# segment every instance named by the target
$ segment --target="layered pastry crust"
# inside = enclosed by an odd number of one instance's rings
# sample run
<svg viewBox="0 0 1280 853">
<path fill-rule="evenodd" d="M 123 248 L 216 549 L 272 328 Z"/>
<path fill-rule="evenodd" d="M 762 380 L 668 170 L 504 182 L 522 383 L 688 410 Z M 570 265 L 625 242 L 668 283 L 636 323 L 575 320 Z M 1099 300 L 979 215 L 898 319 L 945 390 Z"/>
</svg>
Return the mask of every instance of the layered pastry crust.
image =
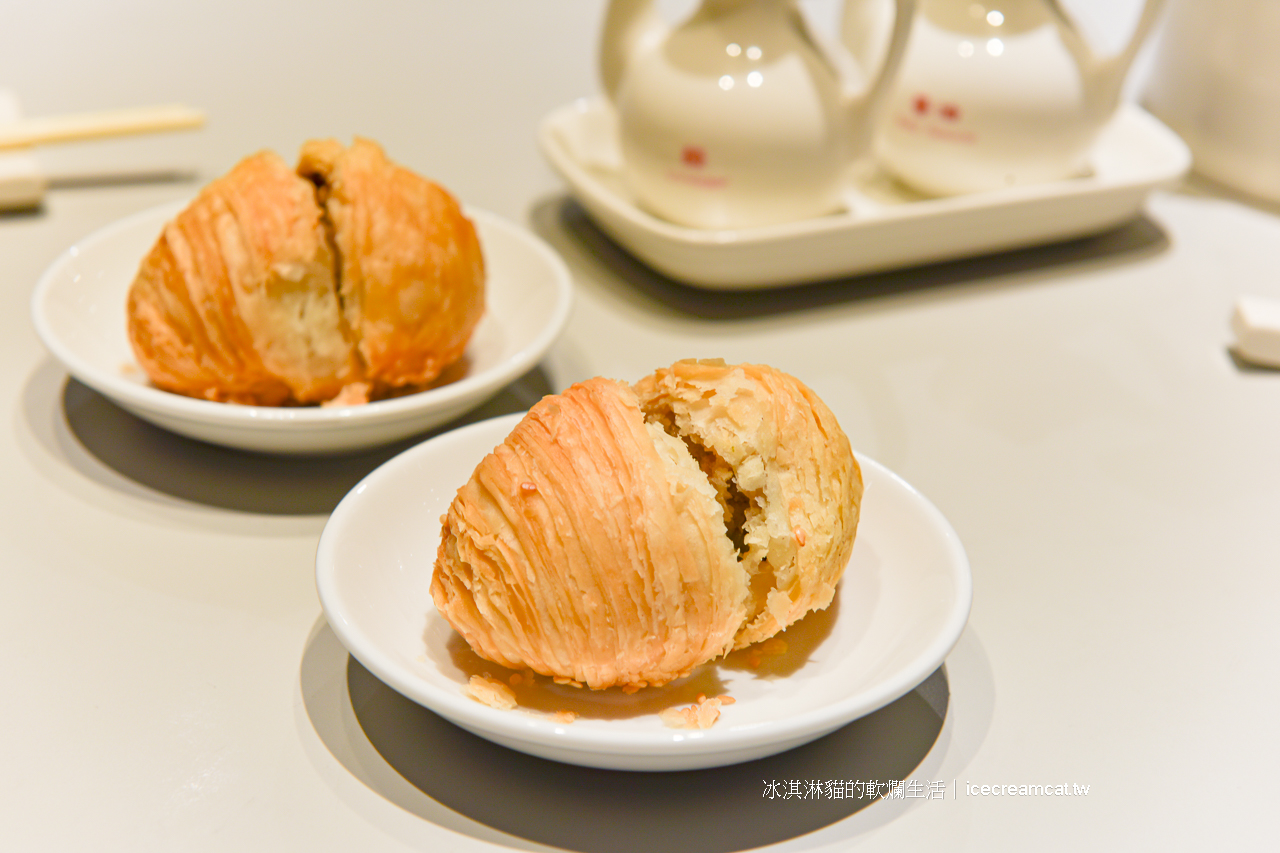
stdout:
<svg viewBox="0 0 1280 853">
<path fill-rule="evenodd" d="M 301 152 L 298 173 L 314 182 L 332 232 L 345 322 L 357 346 L 366 379 L 380 389 L 427 384 L 460 358 L 484 308 L 484 265 L 476 230 L 445 189 L 388 160 L 376 144 L 359 138 L 348 150 L 333 140 L 307 142 Z"/>
<path fill-rule="evenodd" d="M 596 688 L 656 686 L 688 674 L 697 666 L 732 650 L 772 636 L 810 611 L 828 606 L 852 549 L 862 491 L 861 474 L 848 442 L 829 409 L 801 382 L 769 367 L 685 360 L 631 385 L 599 377 L 540 401 L 462 486 L 445 516 L 431 588 L 436 607 L 479 655 L 497 663 Z"/>
<path fill-rule="evenodd" d="M 166 390 L 210 400 L 272 406 L 334 402 L 359 402 L 424 386 L 460 357 L 483 312 L 485 270 L 477 234 L 452 197 L 437 185 L 390 162 L 376 144 L 359 138 L 349 149 L 332 140 L 307 143 L 296 171 L 271 151 L 252 155 L 207 187 L 167 226 L 143 262 L 128 295 L 128 333 L 136 358 L 155 385 Z"/>
</svg>

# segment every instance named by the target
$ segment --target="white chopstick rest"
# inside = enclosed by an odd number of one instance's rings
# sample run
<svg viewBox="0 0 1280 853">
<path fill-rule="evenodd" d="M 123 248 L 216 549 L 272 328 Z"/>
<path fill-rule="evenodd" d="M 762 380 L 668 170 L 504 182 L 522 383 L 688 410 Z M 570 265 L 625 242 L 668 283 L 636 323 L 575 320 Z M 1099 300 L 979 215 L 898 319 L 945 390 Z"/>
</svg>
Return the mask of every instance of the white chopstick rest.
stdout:
<svg viewBox="0 0 1280 853">
<path fill-rule="evenodd" d="M 39 204 L 44 194 L 47 182 L 34 158 L 28 156 L 12 155 L 0 156 L 0 211 L 33 208 Z"/>
<path fill-rule="evenodd" d="M 46 188 L 46 181 L 35 158 L 21 152 L 13 153 L 0 152 L 0 211 L 28 209 L 36 207 L 40 203 Z M 19 120 L 21 115 L 20 105 L 11 91 L 0 88 L 0 130 Z"/>
<path fill-rule="evenodd" d="M 124 135 L 140 134 L 197 128 L 205 122 L 204 112 L 182 105 L 157 106 L 45 117 L 20 119 L 0 125 L 0 150 Z"/>
<path fill-rule="evenodd" d="M 1280 368 L 1280 299 L 1247 295 L 1237 300 L 1231 323 L 1232 329 L 1236 336 L 1236 343 L 1233 349 L 1238 357 L 1252 363 L 1269 367 Z"/>
</svg>

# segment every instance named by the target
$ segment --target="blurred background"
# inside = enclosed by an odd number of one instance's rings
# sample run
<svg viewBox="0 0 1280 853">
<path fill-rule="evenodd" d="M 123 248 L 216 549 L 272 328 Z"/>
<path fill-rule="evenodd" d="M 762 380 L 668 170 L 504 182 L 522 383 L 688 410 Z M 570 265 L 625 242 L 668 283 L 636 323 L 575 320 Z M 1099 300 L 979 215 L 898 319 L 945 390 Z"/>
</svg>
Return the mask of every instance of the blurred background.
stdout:
<svg viewBox="0 0 1280 853">
<path fill-rule="evenodd" d="M 50 146 L 34 152 L 45 172 L 54 178 L 96 174 L 190 173 L 193 186 L 219 175 L 248 152 L 271 147 L 290 159 L 305 138 L 362 134 L 380 140 L 392 157 L 436 179 L 474 205 L 520 219 L 527 211 L 506 209 L 511 199 L 536 198 L 563 187 L 538 152 L 533 135 L 542 116 L 570 100 L 598 92 L 596 53 L 605 0 L 471 0 L 451 3 L 458 25 L 445 32 L 431 26 L 430 7 L 450 0 L 373 0 L 359 4 L 341 0 L 224 0 L 215 4 L 165 0 L 1 0 L 0 11 L 0 89 L 10 89 L 28 117 L 179 102 L 207 111 L 208 125 L 200 131 Z M 1139 0 L 1066 0 L 1087 38 L 1104 50 L 1122 43 L 1140 8 Z M 471 129 L 494 125 L 493 103 L 521 105 L 501 123 L 529 144 L 515 147 Z M 802 7 L 817 28 L 833 28 L 842 0 L 804 0 Z M 378 81 L 413 78 L 419 97 L 409 103 L 388 95 Z M 663 13 L 675 20 L 691 11 L 696 0 L 658 0 Z M 1150 64 L 1148 49 L 1130 74 L 1129 91 L 1136 91 Z M 554 43 L 526 37 L 549 19 L 553 18 Z M 370 43 L 377 44 L 378 66 L 354 59 Z M 295 61 L 297 42 L 308 44 L 311 61 L 301 66 Z M 510 68 L 537 67 L 537 86 Z M 500 70 L 492 60 L 496 55 L 507 59 Z M 200 73 L 171 73 L 195 66 Z"/>
</svg>

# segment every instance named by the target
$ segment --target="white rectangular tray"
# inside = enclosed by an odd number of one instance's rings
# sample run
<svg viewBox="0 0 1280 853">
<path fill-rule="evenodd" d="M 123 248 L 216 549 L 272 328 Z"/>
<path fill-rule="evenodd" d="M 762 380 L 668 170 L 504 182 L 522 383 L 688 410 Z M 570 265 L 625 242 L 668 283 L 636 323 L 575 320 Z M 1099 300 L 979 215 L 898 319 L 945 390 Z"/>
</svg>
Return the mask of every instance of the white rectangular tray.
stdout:
<svg viewBox="0 0 1280 853">
<path fill-rule="evenodd" d="M 594 221 L 619 244 L 656 271 L 693 286 L 717 290 L 769 288 L 837 278 L 1058 241 L 1100 232 L 1138 216 L 1151 189 L 1176 182 L 1190 168 L 1190 152 L 1179 137 L 1139 107 L 1126 103 L 1103 131 L 1090 157 L 1090 175 L 1063 181 L 947 198 L 920 197 L 875 169 L 866 169 L 847 195 L 848 210 L 828 216 L 777 225 L 734 230 L 703 230 L 668 223 L 637 207 L 623 181 L 613 108 L 600 99 L 583 99 L 560 108 L 545 118 L 538 133 L 541 150 Z"/>
</svg>

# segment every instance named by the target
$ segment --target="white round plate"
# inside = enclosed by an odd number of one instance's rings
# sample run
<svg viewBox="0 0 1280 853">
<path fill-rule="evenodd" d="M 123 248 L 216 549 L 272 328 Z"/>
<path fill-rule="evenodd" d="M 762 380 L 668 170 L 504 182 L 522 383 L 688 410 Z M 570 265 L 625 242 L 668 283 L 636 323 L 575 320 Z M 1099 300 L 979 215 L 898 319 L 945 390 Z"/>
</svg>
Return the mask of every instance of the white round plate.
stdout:
<svg viewBox="0 0 1280 853">
<path fill-rule="evenodd" d="M 505 438 L 521 417 L 512 415 L 481 422 L 437 436 L 395 457 L 371 473 L 340 502 L 324 528 L 317 551 L 317 586 L 329 625 L 350 653 L 376 676 L 407 697 L 477 735 L 519 751 L 567 763 L 627 770 L 678 770 L 727 765 L 770 755 L 804 744 L 884 706 L 913 689 L 941 664 L 967 623 L 972 589 L 967 559 L 957 535 L 937 509 L 910 486 L 878 463 L 860 456 L 866 491 L 854 551 L 832 608 L 810 615 L 787 631 L 788 653 L 754 668 L 739 661 L 710 663 L 681 682 L 628 695 L 615 690 L 597 692 L 546 683 L 516 710 L 500 710 L 479 703 L 463 693 L 469 677 L 486 669 L 434 608 L 429 589 L 443 512 L 481 459 Z M 687 705 L 698 692 L 735 697 L 712 727 L 703 731 L 666 728 L 657 714 L 663 707 Z M 556 718 L 558 710 L 572 710 L 579 716 L 570 723 Z M 496 677 L 504 671 L 489 664 Z"/>
<path fill-rule="evenodd" d="M 316 454 L 358 450 L 408 437 L 449 421 L 479 405 L 536 365 L 566 326 L 572 302 L 571 278 L 560 257 L 535 235 L 493 214 L 473 209 L 466 211 L 477 227 L 487 267 L 486 312 L 468 345 L 464 375 L 451 383 L 419 393 L 358 406 L 278 408 L 224 404 L 182 396 L 155 388 L 136 364 L 126 332 L 126 295 L 140 263 L 166 224 L 187 202 L 178 202 L 142 212 L 100 230 L 69 249 L 42 276 L 33 295 L 32 314 L 39 336 L 71 375 L 139 417 L 183 435 L 230 447 L 275 453 Z"/>
</svg>

